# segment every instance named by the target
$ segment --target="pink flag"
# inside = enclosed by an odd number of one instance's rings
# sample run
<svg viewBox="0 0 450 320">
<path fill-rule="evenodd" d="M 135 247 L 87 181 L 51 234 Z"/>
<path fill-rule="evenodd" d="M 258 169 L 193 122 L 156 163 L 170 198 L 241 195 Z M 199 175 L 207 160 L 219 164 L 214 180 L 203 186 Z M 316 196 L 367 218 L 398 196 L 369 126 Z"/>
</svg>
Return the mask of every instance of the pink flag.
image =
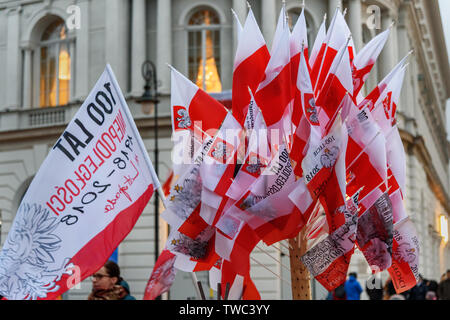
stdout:
<svg viewBox="0 0 450 320">
<path fill-rule="evenodd" d="M 247 108 L 250 101 L 250 96 L 248 88 L 255 92 L 264 74 L 270 55 L 265 42 L 255 18 L 252 10 L 250 9 L 240 37 L 234 62 L 233 73 L 232 96 L 232 110 L 233 114 L 238 121 L 243 124 L 247 112 Z"/>
<path fill-rule="evenodd" d="M 420 249 L 419 242 L 414 225 L 408 217 L 394 224 L 394 237 L 392 257 L 392 265 L 388 270 L 397 293 L 401 293 L 410 289 L 416 285 L 419 278 L 419 251 Z"/>
<path fill-rule="evenodd" d="M 174 267 L 176 256 L 167 250 L 163 250 L 156 262 L 149 280 L 146 286 L 144 295 L 142 300 L 153 300 L 162 294 L 168 291 L 172 285 L 175 279 L 176 274 L 176 270 Z"/>
</svg>

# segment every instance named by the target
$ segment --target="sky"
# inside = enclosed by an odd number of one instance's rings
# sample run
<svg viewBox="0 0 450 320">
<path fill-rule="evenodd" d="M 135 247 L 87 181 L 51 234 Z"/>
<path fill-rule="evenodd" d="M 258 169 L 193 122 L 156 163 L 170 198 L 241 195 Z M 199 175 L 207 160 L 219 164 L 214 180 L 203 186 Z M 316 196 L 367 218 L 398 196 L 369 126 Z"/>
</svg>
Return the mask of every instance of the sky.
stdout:
<svg viewBox="0 0 450 320">
<path fill-rule="evenodd" d="M 450 62 L 450 8 L 450 0 L 439 0 L 439 4 L 440 8 L 444 32 L 446 40 L 447 47 L 447 51 L 449 56 L 449 64 Z M 450 98 L 447 102 L 447 110 L 446 114 L 447 118 L 447 138 L 450 142 Z"/>
</svg>

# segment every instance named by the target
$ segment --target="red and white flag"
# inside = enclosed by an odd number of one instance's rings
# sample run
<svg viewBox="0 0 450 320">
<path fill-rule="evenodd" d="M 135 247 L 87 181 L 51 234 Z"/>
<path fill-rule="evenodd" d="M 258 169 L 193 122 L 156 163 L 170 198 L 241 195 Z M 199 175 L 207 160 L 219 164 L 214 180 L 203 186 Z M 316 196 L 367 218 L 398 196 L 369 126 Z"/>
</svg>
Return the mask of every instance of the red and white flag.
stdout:
<svg viewBox="0 0 450 320">
<path fill-rule="evenodd" d="M 351 38 L 351 34 L 343 15 L 339 9 L 337 8 L 329 29 L 324 44 L 321 48 L 314 64 L 312 67 L 311 76 L 314 86 L 316 95 L 320 92 L 332 67 L 336 57 L 339 57 L 338 52 L 345 44 L 349 57 L 349 61 L 352 61 L 354 57 L 354 46 L 353 41 Z"/>
<path fill-rule="evenodd" d="M 229 197 L 235 200 L 239 200 L 243 193 L 245 193 L 260 175 L 269 163 L 271 158 L 271 152 L 267 136 L 267 129 L 262 114 L 256 104 L 253 104 L 250 110 L 254 110 L 255 118 L 253 130 L 251 129 L 248 146 L 247 153 L 240 169 L 234 178 L 226 194 Z"/>
<path fill-rule="evenodd" d="M 372 111 L 375 105 L 380 98 L 384 91 L 392 80 L 401 70 L 404 66 L 409 54 L 403 58 L 391 71 L 367 96 L 367 97 L 362 100 L 361 101 L 357 99 L 358 107 L 361 108 L 366 106 Z"/>
<path fill-rule="evenodd" d="M 312 126 L 307 152 L 302 162 L 303 176 L 307 187 L 310 192 L 312 199 L 317 199 L 323 191 L 327 181 L 330 176 L 337 159 L 341 151 L 341 144 L 343 128 L 340 117 L 337 117 L 331 129 L 329 134 L 322 138 L 320 132 L 321 131 Z"/>
<path fill-rule="evenodd" d="M 397 107 L 399 101 L 405 75 L 406 67 L 402 67 L 393 77 L 391 81 L 387 84 L 386 88 L 380 96 L 380 97 L 376 102 L 372 111 L 377 120 L 378 125 L 380 126 L 384 134 L 388 134 L 393 126 L 396 122 L 395 116 Z"/>
<path fill-rule="evenodd" d="M 347 124 L 349 133 L 349 141 L 346 154 L 347 172 L 347 189 L 350 194 L 355 194 L 360 188 L 364 188 L 360 192 L 360 198 L 363 198 L 377 187 L 386 192 L 387 180 L 386 140 L 367 107 L 359 111 L 350 98 L 351 110 L 347 120 Z"/>
<path fill-rule="evenodd" d="M 309 51 L 307 29 L 306 21 L 304 12 L 303 8 L 302 11 L 297 21 L 292 30 L 290 37 L 290 43 L 291 61 L 298 55 L 298 56 L 303 52 L 304 57 L 307 61 L 306 64 L 309 65 Z M 297 68 L 299 59 L 299 57 L 294 60 L 292 64 L 294 68 Z M 297 79 L 296 77 L 293 79 Z"/>
<path fill-rule="evenodd" d="M 199 127 L 203 132 L 207 132 L 209 135 L 214 136 L 214 132 L 219 129 L 228 111 L 223 105 L 197 86 L 178 71 L 171 66 L 171 110 L 173 131 L 176 132 L 182 130 L 194 130 L 194 125 Z"/>
<path fill-rule="evenodd" d="M 204 156 L 202 165 L 200 166 L 200 170 L 203 186 L 219 195 L 223 196 L 227 193 L 228 189 L 232 182 L 233 177 L 236 164 L 237 154 L 241 141 L 241 136 L 243 133 L 241 126 L 231 113 L 228 113 L 219 130 L 213 139 L 213 140 L 208 152 Z"/>
<path fill-rule="evenodd" d="M 248 106 L 250 102 L 250 94 L 248 88 L 255 92 L 264 75 L 265 70 L 270 57 L 269 51 L 267 47 L 263 36 L 256 21 L 252 10 L 250 9 L 240 37 L 234 62 L 233 71 L 232 98 L 232 113 L 241 125 L 243 125 L 247 111 Z"/>
<path fill-rule="evenodd" d="M 272 40 L 272 44 L 270 52 L 272 56 L 273 54 L 279 45 L 282 40 L 284 29 L 288 27 L 287 24 L 286 7 L 285 3 L 283 3 L 280 11 L 274 35 Z"/>
<path fill-rule="evenodd" d="M 353 85 L 351 65 L 348 47 L 348 42 L 342 46 L 332 64 L 329 73 L 324 81 L 324 83 L 317 95 L 316 104 L 319 108 L 319 117 L 323 133 L 326 133 L 329 129 L 329 127 L 334 120 L 338 113 L 346 95 L 353 96 Z M 330 119 L 327 122 L 326 119 Z"/>
<path fill-rule="evenodd" d="M 309 59 L 309 64 L 311 67 L 315 64 L 317 59 L 322 59 L 326 44 L 326 38 L 327 34 L 326 27 L 326 15 L 325 15 L 322 22 L 321 26 L 320 26 L 315 39 L 314 45 L 313 45 Z M 319 57 L 319 53 L 322 49 L 322 53 Z M 315 83 L 316 79 L 314 79 L 313 83 Z M 317 73 L 316 76 L 317 78 Z"/>
<path fill-rule="evenodd" d="M 224 299 L 225 297 L 227 285 L 229 286 L 228 300 L 260 300 L 261 297 L 257 289 L 250 276 L 250 269 L 246 270 L 245 266 L 240 265 L 239 263 L 223 260 L 220 271 L 221 294 L 221 298 Z"/>
<path fill-rule="evenodd" d="M 314 92 L 308 68 L 305 57 L 302 55 L 299 62 L 298 74 L 296 84 L 297 88 L 300 92 L 301 96 L 301 103 L 303 114 L 312 126 L 319 126 L 319 121 Z"/>
<path fill-rule="evenodd" d="M 390 28 L 375 37 L 368 43 L 358 53 L 355 57 L 353 61 L 353 67 L 352 71 L 354 91 L 353 93 L 353 97 L 356 97 L 362 88 L 366 80 L 385 44 L 389 36 L 391 28 Z"/>
<path fill-rule="evenodd" d="M 22 201 L 0 255 L 0 294 L 10 300 L 54 299 L 101 268 L 124 238 L 129 234 L 153 193 L 160 185 L 142 140 L 111 68 L 109 64 L 89 95 L 50 152 L 33 180 Z"/>
<path fill-rule="evenodd" d="M 299 76 L 299 72 L 303 72 L 303 78 L 307 74 L 308 79 L 310 72 L 308 49 L 308 44 L 306 20 L 303 9 L 294 27 L 290 36 L 290 53 L 291 57 L 290 60 L 292 84 L 292 91 L 294 102 L 291 120 L 294 125 L 298 126 L 302 112 L 301 111 L 302 101 L 301 93 L 303 93 L 298 84 Z M 304 66 L 300 65 L 300 56 L 302 56 Z M 305 69 L 300 70 L 301 66 Z"/>
<path fill-rule="evenodd" d="M 172 140 L 174 144 L 172 156 L 173 169 L 176 175 L 180 175 L 187 170 L 192 163 L 195 152 L 201 147 L 202 143 L 207 135 L 214 136 L 228 113 L 228 110 L 221 104 L 171 66 L 171 98 L 172 136 Z"/>
<path fill-rule="evenodd" d="M 172 187 L 169 195 L 165 201 L 165 206 L 166 210 L 160 216 L 167 221 L 172 228 L 181 232 L 189 236 L 194 239 L 205 229 L 207 225 L 205 221 L 200 217 L 201 199 L 203 185 L 200 174 L 200 167 L 203 161 L 204 156 L 209 152 L 213 141 L 213 137 L 209 137 L 204 142 L 201 149 L 197 150 L 194 161 L 184 173 L 180 176 Z"/>
<path fill-rule="evenodd" d="M 274 50 L 265 70 L 265 76 L 259 85 L 255 95 L 255 100 L 261 110 L 268 128 L 283 131 L 283 117 L 288 109 L 292 108 L 291 103 L 293 99 L 291 83 L 290 53 L 289 40 L 289 28 L 285 26 L 281 35 L 277 46 Z M 279 134 L 281 138 L 283 133 Z M 276 145 L 280 142 L 274 142 Z"/>
</svg>

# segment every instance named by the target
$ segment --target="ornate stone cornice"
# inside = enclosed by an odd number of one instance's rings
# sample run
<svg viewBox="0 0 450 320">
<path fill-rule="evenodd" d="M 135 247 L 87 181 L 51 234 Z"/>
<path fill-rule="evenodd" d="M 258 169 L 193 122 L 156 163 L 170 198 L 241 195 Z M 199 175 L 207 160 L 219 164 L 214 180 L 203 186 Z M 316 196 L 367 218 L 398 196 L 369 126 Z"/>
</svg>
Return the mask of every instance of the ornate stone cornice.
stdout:
<svg viewBox="0 0 450 320">
<path fill-rule="evenodd" d="M 405 147 L 405 150 L 408 154 L 413 155 L 420 161 L 424 170 L 426 174 L 428 184 L 430 188 L 443 207 L 449 216 L 450 214 L 450 199 L 449 195 L 444 187 L 442 183 L 439 175 L 436 171 L 432 163 L 432 158 L 428 151 L 426 146 L 425 141 L 422 136 L 414 136 L 406 130 L 400 129 L 399 130 L 400 135 Z"/>
<path fill-rule="evenodd" d="M 447 90 L 448 84 L 444 85 L 444 79 L 449 79 L 450 75 L 448 59 L 442 63 L 442 59 L 437 57 L 440 51 L 445 50 L 445 43 L 439 40 L 443 35 L 442 24 L 433 21 L 437 19 L 429 14 L 440 9 L 435 7 L 438 5 L 433 1 L 424 3 L 423 0 L 416 1 L 404 1 L 402 8 L 407 11 L 408 16 L 407 23 L 407 27 L 417 59 L 418 65 L 418 100 L 435 143 L 442 163 L 447 166 L 449 155 L 447 148 L 445 114 L 445 101 L 447 96 L 450 91 Z"/>
</svg>

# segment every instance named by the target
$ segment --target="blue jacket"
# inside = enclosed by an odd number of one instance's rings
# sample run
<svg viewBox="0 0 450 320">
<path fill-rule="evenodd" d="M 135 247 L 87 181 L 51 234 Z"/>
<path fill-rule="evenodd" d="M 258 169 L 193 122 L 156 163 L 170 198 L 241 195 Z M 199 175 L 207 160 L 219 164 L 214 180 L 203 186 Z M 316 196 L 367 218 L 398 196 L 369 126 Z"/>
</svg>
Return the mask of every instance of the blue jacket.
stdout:
<svg viewBox="0 0 450 320">
<path fill-rule="evenodd" d="M 348 280 L 345 283 L 345 289 L 347 297 L 347 300 L 360 300 L 360 296 L 363 290 L 361 286 L 357 280 L 354 276 L 350 276 Z"/>
</svg>

